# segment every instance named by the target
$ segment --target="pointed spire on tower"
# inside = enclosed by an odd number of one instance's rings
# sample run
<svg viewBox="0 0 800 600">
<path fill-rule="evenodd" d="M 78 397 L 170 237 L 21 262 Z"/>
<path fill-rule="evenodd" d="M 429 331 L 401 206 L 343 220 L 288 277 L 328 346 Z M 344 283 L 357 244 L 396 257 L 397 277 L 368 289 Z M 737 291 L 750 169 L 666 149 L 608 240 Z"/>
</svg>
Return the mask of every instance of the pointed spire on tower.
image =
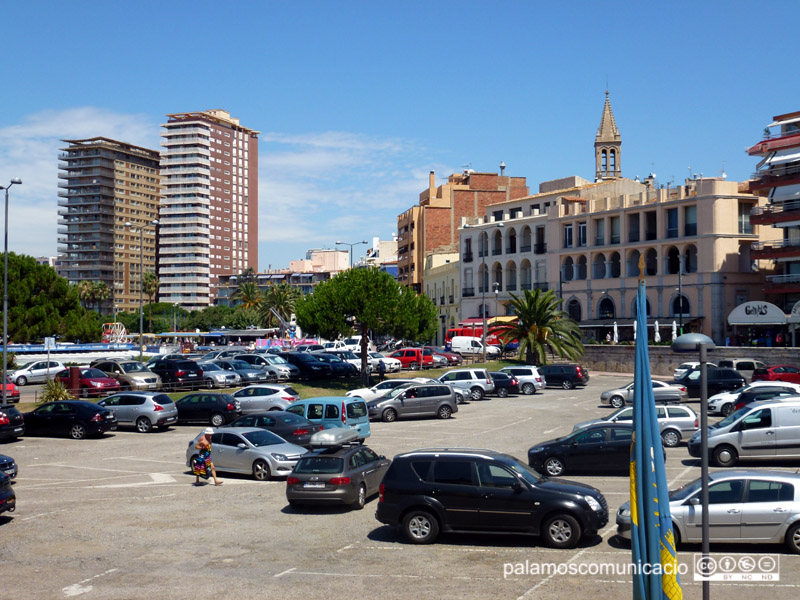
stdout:
<svg viewBox="0 0 800 600">
<path fill-rule="evenodd" d="M 621 137 L 615 121 L 613 111 L 610 104 L 609 91 L 605 91 L 606 98 L 600 125 L 597 131 L 595 144 L 596 170 L 596 181 L 619 178 L 621 174 Z"/>
</svg>

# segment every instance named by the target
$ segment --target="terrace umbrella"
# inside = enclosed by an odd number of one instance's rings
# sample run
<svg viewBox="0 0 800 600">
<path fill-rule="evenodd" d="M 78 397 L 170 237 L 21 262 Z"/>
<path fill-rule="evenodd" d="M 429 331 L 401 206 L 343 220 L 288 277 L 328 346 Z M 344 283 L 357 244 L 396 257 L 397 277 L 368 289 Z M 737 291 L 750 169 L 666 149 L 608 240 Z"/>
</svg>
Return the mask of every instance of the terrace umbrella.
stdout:
<svg viewBox="0 0 800 600">
<path fill-rule="evenodd" d="M 634 341 L 636 340 L 637 336 L 637 323 L 635 320 L 633 323 L 633 337 Z"/>
<path fill-rule="evenodd" d="M 672 326 L 672 330 L 671 334 L 673 343 L 676 340 L 677 336 L 677 325 L 676 321 L 673 321 Z"/>
<path fill-rule="evenodd" d="M 659 324 L 657 320 L 654 323 L 654 341 L 655 343 L 659 343 L 661 342 L 661 338 L 659 330 Z"/>
<path fill-rule="evenodd" d="M 613 325 L 613 343 L 616 344 L 619 342 L 618 327 L 616 320 Z"/>
</svg>

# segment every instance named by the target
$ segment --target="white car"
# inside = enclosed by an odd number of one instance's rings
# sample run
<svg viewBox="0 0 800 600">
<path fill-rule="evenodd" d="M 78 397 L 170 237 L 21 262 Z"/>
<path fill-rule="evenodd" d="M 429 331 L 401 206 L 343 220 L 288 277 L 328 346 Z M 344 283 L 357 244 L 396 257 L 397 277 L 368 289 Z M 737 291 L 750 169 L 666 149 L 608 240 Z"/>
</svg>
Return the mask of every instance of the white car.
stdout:
<svg viewBox="0 0 800 600">
<path fill-rule="evenodd" d="M 368 361 L 372 366 L 373 372 L 377 372 L 379 362 L 383 362 L 386 368 L 387 373 L 399 372 L 402 368 L 402 362 L 398 359 L 389 357 L 375 351 L 368 351 Z M 360 357 L 360 352 L 355 352 L 356 355 Z"/>
<path fill-rule="evenodd" d="M 430 383 L 434 382 L 438 384 L 440 382 L 426 378 L 398 378 L 388 379 L 381 382 L 370 388 L 363 388 L 347 391 L 346 396 L 351 397 L 360 397 L 366 402 L 376 398 L 404 384 L 413 383 Z"/>
<path fill-rule="evenodd" d="M 699 367 L 700 363 L 695 361 L 690 361 L 682 363 L 675 369 L 673 374 L 673 378 L 677 380 L 688 371 L 694 369 L 695 367 Z M 708 361 L 707 366 L 712 367 L 716 367 L 717 365 Z"/>
<path fill-rule="evenodd" d="M 62 362 L 53 360 L 41 360 L 28 363 L 18 369 L 8 372 L 9 378 L 18 386 L 23 386 L 29 383 L 38 383 L 45 382 L 48 378 L 52 378 L 58 373 L 62 371 L 66 368 Z"/>
<path fill-rule="evenodd" d="M 796 384 L 788 382 L 764 381 L 757 381 L 739 389 L 732 391 L 719 392 L 708 399 L 708 413 L 711 415 L 718 415 L 727 416 L 732 412 L 733 408 L 741 393 L 762 387 L 781 387 L 790 388 L 800 394 L 800 384 Z"/>
</svg>

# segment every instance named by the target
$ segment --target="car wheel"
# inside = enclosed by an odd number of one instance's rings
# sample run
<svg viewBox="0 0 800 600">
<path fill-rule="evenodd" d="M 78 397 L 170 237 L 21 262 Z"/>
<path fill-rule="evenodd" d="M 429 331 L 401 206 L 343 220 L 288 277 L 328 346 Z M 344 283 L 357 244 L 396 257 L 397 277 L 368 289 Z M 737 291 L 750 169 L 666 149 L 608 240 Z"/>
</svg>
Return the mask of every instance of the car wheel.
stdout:
<svg viewBox="0 0 800 600">
<path fill-rule="evenodd" d="M 213 413 L 210 418 L 210 424 L 215 427 L 220 427 L 225 423 L 225 419 L 223 415 L 219 413 Z"/>
<path fill-rule="evenodd" d="M 447 419 L 451 417 L 452 411 L 451 407 L 447 405 L 444 405 L 439 408 L 438 413 L 438 417 L 441 419 Z"/>
<path fill-rule="evenodd" d="M 544 463 L 544 468 L 546 472 L 549 476 L 558 476 L 562 474 L 565 470 L 565 466 L 563 460 L 557 457 L 549 457 Z"/>
<path fill-rule="evenodd" d="M 439 524 L 435 517 L 427 511 L 421 510 L 415 510 L 408 513 L 404 518 L 402 524 L 402 530 L 407 540 L 414 544 L 425 544 L 432 543 L 438 535 L 439 531 Z"/>
<path fill-rule="evenodd" d="M 680 443 L 681 437 L 677 431 L 673 429 L 669 429 L 662 432 L 661 436 L 663 445 L 670 448 L 675 447 Z"/>
<path fill-rule="evenodd" d="M 137 431 L 141 433 L 149 433 L 152 429 L 152 424 L 149 418 L 145 417 L 141 417 L 137 419 L 136 424 Z"/>
<path fill-rule="evenodd" d="M 549 545 L 555 548 L 562 549 L 574 548 L 579 542 L 581 535 L 581 528 L 577 520 L 569 514 L 559 514 L 551 517 L 546 521 L 543 529 L 543 533 Z"/>
<path fill-rule="evenodd" d="M 475 387 L 471 388 L 470 392 L 470 396 L 472 400 L 482 400 L 484 396 L 484 390 L 476 385 Z"/>
<path fill-rule="evenodd" d="M 615 408 L 616 409 L 623 407 L 625 403 L 625 401 L 623 397 L 616 395 L 611 397 L 610 402 L 611 407 Z"/>
<path fill-rule="evenodd" d="M 208 378 L 205 380 L 206 388 L 208 389 L 212 389 L 216 386 L 214 386 L 214 382 L 212 378 Z"/>
<path fill-rule="evenodd" d="M 522 387 L 522 392 L 527 395 L 531 395 L 535 394 L 536 391 L 535 386 L 531 383 L 525 383 Z"/>
<path fill-rule="evenodd" d="M 733 406 L 735 406 L 731 403 L 725 403 L 720 409 L 720 413 L 725 417 L 729 416 L 733 411 Z"/>
<path fill-rule="evenodd" d="M 564 380 L 562 383 L 562 388 L 566 390 L 572 389 L 574 386 L 573 382 L 570 380 Z"/>
<path fill-rule="evenodd" d="M 80 440 L 85 438 L 87 434 L 86 427 L 82 424 L 78 423 L 74 423 L 69 430 L 69 434 L 72 439 Z"/>
<path fill-rule="evenodd" d="M 385 422 L 394 422 L 397 417 L 397 412 L 391 408 L 387 408 L 382 414 L 382 420 Z"/>
<path fill-rule="evenodd" d="M 738 461 L 738 454 L 732 446 L 726 445 L 721 445 L 714 449 L 713 454 L 713 460 L 718 466 L 725 467 L 729 467 L 735 465 Z"/>
<path fill-rule="evenodd" d="M 410 369 L 415 371 L 420 369 L 420 364 L 418 363 L 411 363 L 410 365 Z"/>
<path fill-rule="evenodd" d="M 19 376 L 16 380 L 15 382 L 17 386 L 22 386 L 26 385 L 28 380 L 25 376 Z"/>
<path fill-rule="evenodd" d="M 791 552 L 796 554 L 800 554 L 800 523 L 796 523 L 788 529 L 785 538 L 786 544 Z"/>
<path fill-rule="evenodd" d="M 270 480 L 271 476 L 270 468 L 267 462 L 263 459 L 259 459 L 254 462 L 252 468 L 253 476 L 256 480 L 261 481 L 266 481 Z"/>
<path fill-rule="evenodd" d="M 365 486 L 362 484 L 359 488 L 357 497 L 352 507 L 356 510 L 360 510 L 364 508 L 366 503 L 366 495 L 367 495 Z"/>
<path fill-rule="evenodd" d="M 83 398 L 88 398 L 89 396 L 89 389 L 87 388 L 81 388 L 79 392 L 80 397 Z"/>
<path fill-rule="evenodd" d="M 507 388 L 501 387 L 503 388 L 499 388 L 497 393 L 499 397 L 503 398 L 508 397 L 509 393 Z"/>
</svg>

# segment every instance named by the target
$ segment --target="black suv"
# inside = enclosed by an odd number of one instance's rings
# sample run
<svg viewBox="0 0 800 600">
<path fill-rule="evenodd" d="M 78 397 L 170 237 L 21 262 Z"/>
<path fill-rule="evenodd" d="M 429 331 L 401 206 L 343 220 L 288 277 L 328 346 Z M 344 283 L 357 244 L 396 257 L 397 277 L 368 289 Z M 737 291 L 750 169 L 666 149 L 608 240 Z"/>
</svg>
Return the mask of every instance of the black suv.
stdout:
<svg viewBox="0 0 800 600">
<path fill-rule="evenodd" d="M 318 379 L 329 378 L 333 375 L 331 365 L 323 361 L 313 353 L 309 352 L 289 352 L 280 354 L 285 360 L 299 369 L 300 373 L 300 379 Z"/>
<path fill-rule="evenodd" d="M 185 388 L 194 389 L 205 386 L 202 370 L 197 363 L 191 360 L 181 359 L 167 359 L 156 362 L 150 366 L 150 370 L 161 377 L 163 389 L 171 390 L 172 389 Z"/>
<path fill-rule="evenodd" d="M 178 400 L 175 404 L 178 410 L 178 423 L 197 422 L 207 422 L 215 427 L 219 427 L 241 416 L 241 410 L 239 401 L 229 394 L 207 392 L 189 394 Z"/>
<path fill-rule="evenodd" d="M 568 365 L 546 365 L 539 367 L 539 372 L 545 379 L 547 386 L 559 386 L 565 389 L 571 389 L 577 385 L 586 385 L 589 380 L 589 372 L 584 366 L 574 364 Z"/>
<path fill-rule="evenodd" d="M 441 532 L 515 533 L 541 536 L 552 546 L 558 548 L 574 548 L 583 536 L 594 534 L 609 522 L 607 502 L 599 490 L 581 483 L 543 478 L 514 457 L 491 450 L 447 449 L 425 449 L 403 454 L 395 457 L 379 488 L 380 495 L 376 515 L 377 521 L 399 527 L 408 541 L 417 544 L 432 543 Z"/>
<path fill-rule="evenodd" d="M 722 368 L 707 366 L 707 393 L 709 398 L 717 393 L 728 391 L 734 391 L 744 386 L 746 382 L 743 376 L 737 370 L 730 368 Z M 686 387 L 689 398 L 700 398 L 700 367 L 695 367 L 687 372 L 674 382 Z"/>
</svg>

